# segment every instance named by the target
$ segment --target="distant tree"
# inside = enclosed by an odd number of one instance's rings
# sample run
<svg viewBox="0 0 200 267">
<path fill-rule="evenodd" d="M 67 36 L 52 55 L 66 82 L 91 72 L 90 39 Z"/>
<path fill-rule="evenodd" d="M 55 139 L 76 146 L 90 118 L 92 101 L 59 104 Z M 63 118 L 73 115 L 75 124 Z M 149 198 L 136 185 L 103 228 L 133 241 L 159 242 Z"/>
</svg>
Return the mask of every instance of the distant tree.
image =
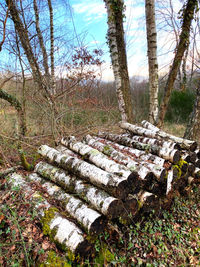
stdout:
<svg viewBox="0 0 200 267">
<path fill-rule="evenodd" d="M 185 135 L 184 133 L 184 138 L 191 139 L 191 140 L 195 140 L 198 142 L 200 142 L 200 78 L 199 80 L 196 91 L 196 99 L 195 104 L 193 108 L 193 110 L 190 116 L 188 124 L 186 128 Z"/>
<path fill-rule="evenodd" d="M 154 124 L 156 122 L 158 114 L 158 73 L 157 52 L 157 34 L 156 30 L 155 13 L 155 0 L 145 0 L 146 25 L 147 38 L 148 54 L 149 76 L 149 121 Z"/>
<path fill-rule="evenodd" d="M 182 24 L 181 31 L 173 62 L 171 67 L 164 91 L 164 96 L 161 104 L 157 123 L 158 127 L 160 127 L 163 125 L 164 119 L 167 109 L 171 92 L 173 89 L 174 83 L 176 79 L 178 71 L 179 71 L 181 62 L 188 45 L 190 34 L 190 30 L 192 21 L 194 17 L 195 10 L 198 4 L 198 0 L 188 0 L 184 9 L 183 8 L 182 20 Z"/>
<path fill-rule="evenodd" d="M 124 15 L 124 0 L 104 0 L 107 9 L 108 21 L 107 20 L 108 26 L 108 31 L 107 35 L 113 69 L 115 79 L 115 83 L 118 100 L 118 104 L 121 115 L 122 120 L 124 121 L 133 122 L 133 110 L 131 98 L 130 84 L 127 65 L 127 61 L 125 44 L 124 35 L 123 23 Z"/>
</svg>

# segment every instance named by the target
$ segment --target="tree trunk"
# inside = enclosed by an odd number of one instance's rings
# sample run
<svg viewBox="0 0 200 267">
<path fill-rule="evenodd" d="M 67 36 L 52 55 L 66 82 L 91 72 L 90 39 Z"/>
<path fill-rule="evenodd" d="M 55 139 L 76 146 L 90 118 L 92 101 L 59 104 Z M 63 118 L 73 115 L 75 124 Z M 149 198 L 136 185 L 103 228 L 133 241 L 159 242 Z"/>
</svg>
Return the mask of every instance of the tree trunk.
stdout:
<svg viewBox="0 0 200 267">
<path fill-rule="evenodd" d="M 0 171 L 0 179 L 5 177 L 9 174 L 14 172 L 21 168 L 21 166 L 13 166 L 15 167 L 8 168 L 4 170 Z"/>
<path fill-rule="evenodd" d="M 190 116 L 189 120 L 184 136 L 184 138 L 188 138 L 194 140 L 195 140 L 198 142 L 200 142 L 200 79 L 198 85 L 198 86 L 196 90 L 196 99 L 193 110 Z"/>
<path fill-rule="evenodd" d="M 124 210 L 122 201 L 109 195 L 108 193 L 89 184 L 79 179 L 75 176 L 69 175 L 68 172 L 48 164 L 44 162 L 39 162 L 35 167 L 35 171 L 40 175 L 45 178 L 61 186 L 65 191 L 76 194 L 82 199 L 86 201 L 91 205 L 97 210 L 109 218 L 113 219 L 119 217 Z"/>
<path fill-rule="evenodd" d="M 155 13 L 155 0 L 145 0 L 146 25 L 147 39 L 148 50 L 147 52 L 148 56 L 149 74 L 149 97 L 150 101 L 149 110 L 149 121 L 154 124 L 156 122 L 158 115 L 158 73 L 157 52 L 157 34 L 156 30 Z"/>
<path fill-rule="evenodd" d="M 155 136 L 156 136 L 160 139 L 170 140 L 179 144 L 180 145 L 182 149 L 190 150 L 191 151 L 195 151 L 195 150 L 197 147 L 197 142 L 183 138 L 177 137 L 167 133 L 161 130 L 145 120 L 141 122 L 142 126 L 146 128 L 155 132 Z"/>
<path fill-rule="evenodd" d="M 127 178 L 117 176 L 102 170 L 93 165 L 90 164 L 76 157 L 73 157 L 66 153 L 61 153 L 56 150 L 45 145 L 44 145 L 39 148 L 38 152 L 50 161 L 65 169 L 70 171 L 76 174 L 85 180 L 89 181 L 93 184 L 98 186 L 112 194 L 116 197 L 122 199 L 126 197 L 130 189 L 128 186 Z"/>
<path fill-rule="evenodd" d="M 59 213 L 58 209 L 52 206 L 43 198 L 39 192 L 33 191 L 22 176 L 18 174 L 14 173 L 8 177 L 8 184 L 13 187 L 17 187 L 23 190 L 25 195 L 31 200 L 35 208 L 36 213 L 42 222 L 44 235 L 46 234 L 66 251 L 69 249 L 76 254 L 86 254 L 91 248 L 91 246 L 85 238 L 85 233 L 79 228 L 75 224 L 64 217 Z"/>
<path fill-rule="evenodd" d="M 25 135 L 26 131 L 26 121 L 24 113 L 22 107 L 21 103 L 18 100 L 18 99 L 4 91 L 5 90 L 0 89 L 0 98 L 5 100 L 10 103 L 11 106 L 14 107 L 17 112 L 18 116 L 18 119 L 20 127 L 20 135 L 23 136 Z"/>
<path fill-rule="evenodd" d="M 116 89 L 118 100 L 119 109 L 121 114 L 122 121 L 126 121 L 133 122 L 133 116 L 131 96 L 130 85 L 127 64 L 126 51 L 124 37 L 123 21 L 123 17 L 124 1 L 122 0 L 118 0 L 114 1 L 104 0 L 107 9 L 108 19 L 107 24 L 108 22 L 108 32 L 107 36 L 110 50 L 110 54 L 112 63 L 115 80 Z"/>
<path fill-rule="evenodd" d="M 57 94 L 56 93 L 55 75 L 55 71 L 54 56 L 54 31 L 53 14 L 53 9 L 51 0 L 48 0 L 49 13 L 50 19 L 50 39 L 51 47 L 50 51 L 51 67 L 51 86 L 53 95 Z"/>
<path fill-rule="evenodd" d="M 163 99 L 161 103 L 158 120 L 157 123 L 158 127 L 162 126 L 164 122 L 164 118 L 166 113 L 169 101 L 170 96 L 173 89 L 174 83 L 177 76 L 177 73 L 180 67 L 181 62 L 185 51 L 187 48 L 189 40 L 190 34 L 190 29 L 192 21 L 194 17 L 194 13 L 197 6 L 198 1 L 196 0 L 188 0 L 185 8 L 183 12 L 183 20 L 181 32 L 175 55 L 169 74 L 166 85 L 164 91 L 164 95 Z"/>
<path fill-rule="evenodd" d="M 57 200 L 64 210 L 82 226 L 83 226 L 84 230 L 90 234 L 98 234 L 103 231 L 106 223 L 105 217 L 103 216 L 99 213 L 89 207 L 82 201 L 72 195 L 65 193 L 66 192 L 56 185 L 40 177 L 35 173 L 33 173 L 29 175 L 29 179 L 34 182 L 37 182 L 41 188 L 42 187 L 53 199 Z"/>
</svg>

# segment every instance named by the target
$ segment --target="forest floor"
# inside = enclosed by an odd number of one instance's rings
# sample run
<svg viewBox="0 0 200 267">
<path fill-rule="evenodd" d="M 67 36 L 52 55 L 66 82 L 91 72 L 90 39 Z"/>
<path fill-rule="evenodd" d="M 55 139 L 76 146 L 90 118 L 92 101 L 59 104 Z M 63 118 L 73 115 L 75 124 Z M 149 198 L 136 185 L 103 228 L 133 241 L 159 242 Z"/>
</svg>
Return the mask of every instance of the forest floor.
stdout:
<svg viewBox="0 0 200 267">
<path fill-rule="evenodd" d="M 137 221 L 133 221 L 128 227 L 122 227 L 121 231 L 124 235 L 114 236 L 106 231 L 98 237 L 94 245 L 94 250 L 91 257 L 77 261 L 71 256 L 66 254 L 56 247 L 47 236 L 44 236 L 40 222 L 36 219 L 33 207 L 28 198 L 16 187 L 11 191 L 6 186 L 6 180 L 1 178 L 0 183 L 0 267 L 42 266 L 125 266 L 200 266 L 200 185 L 193 185 L 185 196 L 177 196 L 170 210 L 162 211 L 155 213 L 153 210 L 146 218 L 146 215 Z M 17 151 L 16 138 L 0 135 L 0 170 L 11 166 L 20 164 L 20 160 Z M 27 153 L 27 159 L 33 164 L 39 160 L 36 150 L 40 144 L 54 144 L 49 136 L 35 136 L 24 141 L 23 148 Z M 176 135 L 182 136 L 184 129 L 184 125 L 177 125 L 165 124 L 164 130 Z M 22 171 L 23 175 L 27 175 L 26 171 Z M 112 129 L 116 132 L 116 127 Z"/>
</svg>

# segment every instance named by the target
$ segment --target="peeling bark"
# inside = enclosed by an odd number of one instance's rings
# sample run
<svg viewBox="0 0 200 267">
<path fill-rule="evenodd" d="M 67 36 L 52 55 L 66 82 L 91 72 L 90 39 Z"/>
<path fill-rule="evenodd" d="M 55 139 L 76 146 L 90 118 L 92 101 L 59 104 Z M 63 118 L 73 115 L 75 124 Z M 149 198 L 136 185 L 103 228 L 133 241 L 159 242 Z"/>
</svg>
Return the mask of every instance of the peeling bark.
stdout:
<svg viewBox="0 0 200 267">
<path fill-rule="evenodd" d="M 26 196 L 28 196 L 32 202 L 35 208 L 35 210 L 43 225 L 43 229 L 44 233 L 49 235 L 51 239 L 57 243 L 65 250 L 70 249 L 73 253 L 78 254 L 86 254 L 91 248 L 91 246 L 84 236 L 84 232 L 73 223 L 60 214 L 58 210 L 50 205 L 42 196 L 39 192 L 33 191 L 24 178 L 18 174 L 14 173 L 8 177 L 8 184 L 13 187 L 17 187 L 23 190 Z"/>
<path fill-rule="evenodd" d="M 158 138 L 166 140 L 170 140 L 179 144 L 180 144 L 181 148 L 184 149 L 192 151 L 196 151 L 195 150 L 197 147 L 197 142 L 190 140 L 178 137 L 175 136 L 167 133 L 159 129 L 159 128 L 144 120 L 144 121 L 141 122 L 142 126 L 148 129 L 154 131 L 157 137 Z"/>
<path fill-rule="evenodd" d="M 35 171 L 40 175 L 45 178 L 61 186 L 65 191 L 76 194 L 82 199 L 87 202 L 91 205 L 97 210 L 106 216 L 110 218 L 115 218 L 119 217 L 124 210 L 122 201 L 118 199 L 113 197 L 106 192 L 94 186 L 79 179 L 75 176 L 68 174 L 68 172 L 48 164 L 44 162 L 39 162 L 35 167 Z"/>
<path fill-rule="evenodd" d="M 113 134 L 105 133 L 100 133 L 99 136 L 118 143 L 123 145 L 135 148 L 139 150 L 143 150 L 147 152 L 147 151 L 160 157 L 170 161 L 171 162 L 177 164 L 180 159 L 180 151 L 172 149 L 165 148 L 156 146 L 157 145 L 149 145 L 134 141 L 130 138 L 126 136 Z"/>
<path fill-rule="evenodd" d="M 122 198 L 122 199 L 126 197 L 129 191 L 128 183 L 126 178 L 115 175 L 102 170 L 93 165 L 90 164 L 76 157 L 73 157 L 66 153 L 64 154 L 57 151 L 57 150 L 44 145 L 39 148 L 38 152 L 43 156 L 49 161 L 58 165 L 58 166 L 70 171 L 75 174 L 76 174 L 86 180 L 91 182 L 91 183 L 100 187 L 113 195 L 118 198 Z"/>
<path fill-rule="evenodd" d="M 90 234 L 97 234 L 103 231 L 106 223 L 105 217 L 96 211 L 92 209 L 82 201 L 69 194 L 65 193 L 65 191 L 56 185 L 51 182 L 49 182 L 44 179 L 40 177 L 35 173 L 33 173 L 29 175 L 29 179 L 32 181 L 39 183 L 42 188 L 46 190 L 46 192 L 56 200 L 58 200 L 60 204 L 67 213 L 72 217 L 77 220 L 78 223 Z"/>
</svg>

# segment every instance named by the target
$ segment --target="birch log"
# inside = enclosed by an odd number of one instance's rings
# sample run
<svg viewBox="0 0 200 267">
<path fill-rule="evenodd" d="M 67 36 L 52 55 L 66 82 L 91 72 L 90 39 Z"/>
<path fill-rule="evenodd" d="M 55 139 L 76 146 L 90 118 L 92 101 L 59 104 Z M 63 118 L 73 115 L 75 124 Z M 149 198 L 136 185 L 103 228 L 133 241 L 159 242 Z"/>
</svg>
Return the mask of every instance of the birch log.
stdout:
<svg viewBox="0 0 200 267">
<path fill-rule="evenodd" d="M 115 160 L 121 164 L 124 164 L 129 169 L 136 172 L 141 179 L 147 181 L 152 180 L 153 176 L 153 174 L 149 169 L 144 166 L 139 166 L 139 164 L 135 161 L 132 160 L 128 157 L 119 152 L 110 146 L 109 146 L 97 141 L 97 140 L 88 135 L 84 138 L 85 142 L 94 147 L 105 154 L 109 156 L 114 160 Z"/>
<path fill-rule="evenodd" d="M 127 168 L 131 170 L 135 170 L 142 179 L 147 180 L 148 180 L 149 177 L 153 178 L 152 173 L 154 174 L 156 178 L 160 181 L 163 180 L 166 175 L 166 171 L 163 167 L 157 166 L 149 162 L 141 161 L 143 160 L 138 161 L 127 156 L 113 148 L 113 147 L 98 141 L 98 138 L 92 138 L 92 137 L 88 135 L 85 137 L 85 141 L 93 147 L 97 148 L 99 150 L 105 154 L 109 156 L 121 164 L 123 164 L 128 167 Z"/>
<path fill-rule="evenodd" d="M 7 175 L 17 171 L 19 169 L 23 167 L 19 166 L 13 166 L 15 167 L 8 168 L 4 170 L 0 171 L 0 179 L 6 177 Z"/>
<path fill-rule="evenodd" d="M 162 139 L 169 140 L 170 140 L 179 144 L 180 144 L 181 148 L 184 149 L 192 151 L 196 151 L 195 150 L 197 147 L 197 143 L 194 141 L 178 137 L 175 136 L 167 133 L 161 130 L 157 127 L 153 125 L 147 121 L 146 122 L 145 120 L 141 122 L 142 126 L 154 132 L 157 137 Z"/>
<path fill-rule="evenodd" d="M 91 249 L 91 245 L 84 237 L 85 233 L 72 222 L 67 219 L 59 213 L 58 209 L 52 206 L 43 198 L 39 192 L 33 191 L 24 178 L 20 174 L 13 173 L 12 175 L 8 176 L 7 181 L 10 186 L 17 187 L 23 190 L 26 196 L 28 196 L 33 204 L 38 217 L 39 217 L 43 225 L 43 229 L 44 233 L 49 235 L 52 240 L 58 244 L 65 250 L 70 249 L 73 253 L 78 254 L 86 254 Z"/>
<path fill-rule="evenodd" d="M 163 167 L 166 160 L 162 158 L 157 156 L 150 153 L 146 153 L 146 151 L 136 149 L 118 144 L 108 140 L 97 137 L 92 137 L 95 139 L 103 143 L 113 147 L 115 149 L 121 152 L 126 156 L 130 155 L 132 157 L 136 159 L 140 159 L 144 161 L 150 161 L 154 164 Z"/>
<path fill-rule="evenodd" d="M 134 183 L 135 183 L 137 178 L 138 178 L 138 174 L 135 172 L 130 171 L 128 168 L 122 165 L 117 163 L 109 158 L 98 150 L 92 147 L 81 142 L 76 140 L 76 138 L 71 136 L 72 137 L 62 138 L 61 143 L 70 149 L 77 153 L 81 155 L 87 160 L 94 164 L 98 167 L 104 170 L 118 175 L 127 178 L 127 180 L 130 186 Z"/>
<path fill-rule="evenodd" d="M 160 146 L 171 149 L 180 149 L 180 145 L 176 143 L 168 141 L 158 140 L 160 139 L 151 138 L 140 136 L 134 136 L 136 135 L 132 136 L 131 137 L 132 140 L 141 142 L 141 143 L 153 145 Z"/>
<path fill-rule="evenodd" d="M 158 156 L 170 161 L 171 162 L 176 164 L 180 160 L 181 154 L 180 156 L 180 151 L 172 149 L 165 148 L 156 146 L 157 145 L 149 145 L 134 141 L 130 138 L 122 135 L 119 135 L 107 133 L 100 132 L 102 133 L 99 133 L 99 136 L 118 143 L 123 145 L 135 148 L 139 150 L 143 150 L 147 152 L 147 151 Z"/>
<path fill-rule="evenodd" d="M 86 201 L 91 205 L 97 210 L 106 216 L 112 219 L 120 216 L 120 214 L 124 212 L 124 209 L 122 201 L 118 199 L 111 196 L 106 192 L 93 186 L 92 185 L 81 180 L 74 176 L 70 175 L 65 171 L 61 169 L 44 162 L 39 162 L 35 167 L 35 171 L 40 175 L 49 180 L 61 186 L 65 191 L 76 194 L 82 199 Z"/>
<path fill-rule="evenodd" d="M 90 164 L 80 159 L 67 155 L 67 153 L 63 154 L 59 152 L 56 149 L 43 145 L 39 148 L 38 152 L 43 156 L 49 161 L 56 164 L 61 167 L 79 176 L 95 185 L 99 186 L 108 192 L 114 195 L 115 197 L 123 199 L 127 196 L 129 192 L 129 188 L 128 183 L 126 178 L 115 175 L 102 170 L 93 165 Z"/>
<path fill-rule="evenodd" d="M 60 204 L 67 213 L 72 217 L 77 220 L 78 223 L 90 234 L 97 234 L 103 231 L 106 223 L 105 217 L 96 211 L 92 209 L 82 201 L 72 195 L 65 193 L 65 191 L 58 186 L 52 183 L 47 181 L 43 178 L 42 178 L 35 173 L 33 173 L 29 175 L 29 179 L 32 181 L 39 183 L 42 188 L 46 190 L 47 193 L 55 199 L 59 201 Z"/>
</svg>

